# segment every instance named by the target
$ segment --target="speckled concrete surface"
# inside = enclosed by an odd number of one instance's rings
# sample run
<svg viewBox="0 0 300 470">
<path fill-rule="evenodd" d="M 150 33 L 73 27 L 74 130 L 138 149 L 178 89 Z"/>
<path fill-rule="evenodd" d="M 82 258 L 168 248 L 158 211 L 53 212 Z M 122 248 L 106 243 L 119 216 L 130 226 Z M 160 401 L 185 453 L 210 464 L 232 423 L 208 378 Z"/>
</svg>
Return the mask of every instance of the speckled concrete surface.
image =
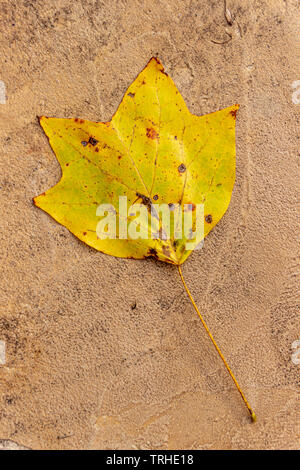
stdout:
<svg viewBox="0 0 300 470">
<path fill-rule="evenodd" d="M 296 202 L 299 191 L 299 105 L 292 98 L 292 83 L 300 79 L 299 0 L 226 1 L 234 21 L 225 18 L 223 1 L 170 0 L 48 1 L 0 1 L 0 79 L 5 85 L 5 97 L 0 100 L 1 271 L 0 338 L 6 344 L 6 363 L 0 365 L 0 438 L 33 449 L 255 449 L 300 449 L 299 366 L 292 361 L 292 343 L 300 338 L 299 315 L 299 259 L 296 238 L 299 226 Z M 204 114 L 240 102 L 237 124 L 237 179 L 230 207 L 224 218 L 207 238 L 203 250 L 192 255 L 183 267 L 185 277 L 205 318 L 259 417 L 253 426 L 239 396 L 190 305 L 175 268 L 155 261 L 118 260 L 90 249 L 32 204 L 32 198 L 58 182 L 60 168 L 36 119 L 36 115 L 109 120 L 126 89 L 151 56 L 158 55 L 194 114 Z"/>
</svg>

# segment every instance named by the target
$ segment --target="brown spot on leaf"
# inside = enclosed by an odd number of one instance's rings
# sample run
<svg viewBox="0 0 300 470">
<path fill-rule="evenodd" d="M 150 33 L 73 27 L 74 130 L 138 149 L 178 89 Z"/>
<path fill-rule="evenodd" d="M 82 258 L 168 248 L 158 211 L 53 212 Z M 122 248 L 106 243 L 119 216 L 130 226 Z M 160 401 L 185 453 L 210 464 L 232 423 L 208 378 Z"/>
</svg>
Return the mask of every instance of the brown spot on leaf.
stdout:
<svg viewBox="0 0 300 470">
<path fill-rule="evenodd" d="M 81 143 L 84 147 L 88 144 L 87 143 L 86 141 L 82 141 Z"/>
<path fill-rule="evenodd" d="M 138 196 L 138 198 L 142 199 L 142 203 L 147 206 L 147 210 L 148 209 L 150 213 L 151 211 L 152 202 L 150 198 L 138 192 L 136 192 L 136 196 Z"/>
<path fill-rule="evenodd" d="M 157 258 L 157 253 L 156 249 L 152 248 L 151 247 L 148 251 L 148 253 L 149 255 L 154 257 Z"/>
<path fill-rule="evenodd" d="M 153 198 L 154 200 L 158 200 L 158 195 L 154 195 Z"/>
<path fill-rule="evenodd" d="M 83 232 L 83 235 L 86 236 L 87 234 L 87 232 Z"/>
<path fill-rule="evenodd" d="M 159 137 L 159 135 L 154 128 L 147 128 L 146 130 L 146 134 L 148 138 L 154 139 L 158 139 Z"/>
<path fill-rule="evenodd" d="M 136 93 L 133 93 L 129 92 L 128 95 L 129 97 L 134 98 L 135 94 Z"/>
<path fill-rule="evenodd" d="M 177 239 L 173 241 L 173 246 L 175 250 L 177 249 L 179 242 L 179 240 Z"/>
<path fill-rule="evenodd" d="M 89 138 L 89 142 L 92 146 L 96 146 L 96 145 L 98 142 L 98 140 L 97 140 L 92 137 Z"/>
<path fill-rule="evenodd" d="M 231 110 L 229 114 L 231 114 L 234 118 L 235 120 L 236 118 L 236 116 L 238 109 L 234 109 L 236 110 Z"/>
<path fill-rule="evenodd" d="M 211 222 L 212 224 L 212 217 L 209 213 L 209 215 L 205 216 L 205 221 L 210 224 Z"/>
<path fill-rule="evenodd" d="M 186 171 L 186 167 L 183 163 L 179 165 L 178 169 L 179 173 L 184 173 Z"/>
</svg>

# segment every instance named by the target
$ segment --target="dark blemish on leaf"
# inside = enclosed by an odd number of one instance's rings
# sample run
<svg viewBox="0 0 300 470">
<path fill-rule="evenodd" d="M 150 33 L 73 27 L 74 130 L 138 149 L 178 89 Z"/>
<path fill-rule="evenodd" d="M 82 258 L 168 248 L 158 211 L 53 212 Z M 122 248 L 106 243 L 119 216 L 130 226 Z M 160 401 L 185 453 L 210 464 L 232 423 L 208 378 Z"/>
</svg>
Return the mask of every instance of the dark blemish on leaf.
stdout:
<svg viewBox="0 0 300 470">
<path fill-rule="evenodd" d="M 170 203 L 168 204 L 169 208 L 170 211 L 174 211 L 175 207 L 176 206 L 172 203 Z"/>
<path fill-rule="evenodd" d="M 177 136 L 176 135 L 174 136 L 175 140 L 177 140 Z"/>
<path fill-rule="evenodd" d="M 176 250 L 179 243 L 179 240 L 175 239 L 177 240 L 174 240 L 173 245 L 175 250 Z"/>
<path fill-rule="evenodd" d="M 82 118 L 79 122 L 82 124 L 85 122 Z"/>
<path fill-rule="evenodd" d="M 150 248 L 148 251 L 148 253 L 149 255 L 154 257 L 157 258 L 157 252 L 154 248 Z"/>
<path fill-rule="evenodd" d="M 205 216 L 205 221 L 210 224 L 211 222 L 212 224 L 212 217 L 209 213 L 209 215 Z"/>
<path fill-rule="evenodd" d="M 183 163 L 179 165 L 178 170 L 180 173 L 184 173 L 186 171 L 186 167 Z"/>
<path fill-rule="evenodd" d="M 215 186 L 219 187 L 223 185 L 222 184 L 220 183 Z"/>
<path fill-rule="evenodd" d="M 99 148 L 97 146 L 95 149 L 96 152 L 99 152 Z"/>
<path fill-rule="evenodd" d="M 136 192 L 136 196 L 138 196 L 141 200 L 142 198 L 142 203 L 146 206 L 149 211 L 151 211 L 152 202 L 150 198 L 138 192 Z"/>
<path fill-rule="evenodd" d="M 69 165 L 69 163 L 66 163 L 67 168 Z"/>
<path fill-rule="evenodd" d="M 96 145 L 98 142 L 98 140 L 97 140 L 92 137 L 89 138 L 89 143 L 94 146 L 96 146 Z"/>
<path fill-rule="evenodd" d="M 158 200 L 158 195 L 154 195 L 153 198 L 154 200 Z"/>
<path fill-rule="evenodd" d="M 154 130 L 156 129 L 151 128 L 147 128 L 146 130 L 146 134 L 148 138 L 154 139 L 158 139 L 159 138 L 159 134 Z"/>
<path fill-rule="evenodd" d="M 135 94 L 136 93 L 133 93 L 129 92 L 128 95 L 129 97 L 134 98 Z"/>
<path fill-rule="evenodd" d="M 78 122 L 78 118 L 75 118 L 74 121 L 77 122 Z"/>
<path fill-rule="evenodd" d="M 82 141 L 81 143 L 84 147 L 88 144 L 87 143 L 86 141 Z"/>
<path fill-rule="evenodd" d="M 231 114 L 234 118 L 235 120 L 236 118 L 236 116 L 238 109 L 234 109 L 236 110 L 231 110 L 229 114 Z"/>
<path fill-rule="evenodd" d="M 86 236 L 87 234 L 87 232 L 83 232 L 83 235 Z"/>
<path fill-rule="evenodd" d="M 119 161 L 122 157 L 120 154 L 118 157 Z"/>
</svg>

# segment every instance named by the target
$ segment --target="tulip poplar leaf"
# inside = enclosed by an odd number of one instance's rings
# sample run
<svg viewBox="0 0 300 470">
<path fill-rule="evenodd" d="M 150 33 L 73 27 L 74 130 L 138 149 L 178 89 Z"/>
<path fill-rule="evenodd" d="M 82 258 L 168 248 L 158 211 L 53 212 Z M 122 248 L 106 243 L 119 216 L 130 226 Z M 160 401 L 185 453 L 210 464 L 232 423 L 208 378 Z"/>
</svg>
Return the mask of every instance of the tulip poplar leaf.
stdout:
<svg viewBox="0 0 300 470">
<path fill-rule="evenodd" d="M 115 207 L 118 217 L 119 197 L 126 196 L 128 207 L 137 202 L 145 205 L 149 209 L 155 203 L 185 208 L 187 203 L 192 211 L 196 204 L 204 204 L 204 238 L 226 213 L 231 198 L 235 177 L 235 121 L 238 104 L 200 117 L 190 113 L 181 95 L 157 58 L 152 58 L 127 90 L 115 114 L 109 122 L 94 122 L 77 118 L 67 119 L 40 117 L 40 123 L 61 166 L 62 174 L 60 181 L 53 187 L 34 199 L 34 203 L 71 231 L 76 237 L 97 250 L 118 257 L 142 259 L 151 256 L 163 261 L 178 265 L 182 264 L 192 252 L 187 249 L 187 238 L 184 233 L 179 241 L 174 238 L 166 239 L 160 235 L 156 238 L 138 239 L 122 238 L 117 230 L 116 238 L 99 238 L 96 227 L 99 222 L 98 205 L 109 204 Z M 126 225 L 135 219 L 129 215 Z M 162 233 L 163 227 L 159 226 L 158 233 Z"/>
</svg>

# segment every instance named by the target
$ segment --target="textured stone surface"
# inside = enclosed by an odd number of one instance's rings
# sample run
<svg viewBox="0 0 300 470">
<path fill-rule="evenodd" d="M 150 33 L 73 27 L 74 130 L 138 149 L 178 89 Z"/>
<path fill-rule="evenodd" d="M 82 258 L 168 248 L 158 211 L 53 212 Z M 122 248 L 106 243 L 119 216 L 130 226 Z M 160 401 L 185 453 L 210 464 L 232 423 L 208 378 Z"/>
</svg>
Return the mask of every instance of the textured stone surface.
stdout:
<svg viewBox="0 0 300 470">
<path fill-rule="evenodd" d="M 20 445 L 17 443 L 11 440 L 6 440 L 0 439 L 0 450 L 28 450 L 28 448 Z"/>
<path fill-rule="evenodd" d="M 5 85 L 6 99 L 0 103 L 1 199 L 1 221 L 0 340 L 6 343 L 6 363 L 0 366 L 0 439 L 9 439 L 23 446 L 38 449 L 110 448 L 197 449 L 300 448 L 299 365 L 292 363 L 292 343 L 299 338 L 299 258 L 296 254 L 297 214 L 296 208 L 299 174 L 299 105 L 292 103 L 292 83 L 299 78 L 299 0 L 226 1 L 234 20 L 231 26 L 225 18 L 223 2 L 190 0 L 52 1 L 2 0 L 0 4 L 0 79 Z M 194 114 L 203 114 L 240 102 L 237 124 L 237 177 L 232 202 L 224 218 L 207 238 L 203 250 L 192 255 L 182 269 L 201 310 L 257 414 L 258 422 L 252 426 L 239 396 L 190 305 L 174 267 L 151 261 L 120 260 L 98 253 L 84 245 L 50 217 L 33 206 L 31 199 L 59 181 L 60 168 L 36 119 L 36 115 L 109 120 L 126 89 L 151 56 L 158 54 Z"/>
</svg>

